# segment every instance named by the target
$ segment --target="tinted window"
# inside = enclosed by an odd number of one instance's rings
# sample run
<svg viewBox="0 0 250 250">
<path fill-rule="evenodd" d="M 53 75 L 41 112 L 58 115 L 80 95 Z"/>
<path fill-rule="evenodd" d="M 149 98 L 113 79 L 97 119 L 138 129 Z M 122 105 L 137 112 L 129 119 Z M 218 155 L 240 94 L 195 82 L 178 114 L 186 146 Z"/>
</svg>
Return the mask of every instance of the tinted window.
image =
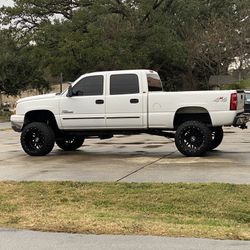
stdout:
<svg viewBox="0 0 250 250">
<path fill-rule="evenodd" d="M 89 76 L 91 77 L 86 77 L 80 80 L 73 88 L 73 95 L 76 96 L 84 96 L 99 95 L 103 95 L 103 76 Z"/>
<path fill-rule="evenodd" d="M 124 94 L 128 94 L 139 93 L 139 83 L 138 76 L 135 74 L 121 74 L 119 75 L 112 75 L 110 78 L 110 94 L 113 95 Z"/>
<path fill-rule="evenodd" d="M 151 91 L 162 91 L 162 84 L 159 76 L 157 75 L 159 74 L 149 74 L 147 75 L 148 85 L 148 90 Z"/>
</svg>

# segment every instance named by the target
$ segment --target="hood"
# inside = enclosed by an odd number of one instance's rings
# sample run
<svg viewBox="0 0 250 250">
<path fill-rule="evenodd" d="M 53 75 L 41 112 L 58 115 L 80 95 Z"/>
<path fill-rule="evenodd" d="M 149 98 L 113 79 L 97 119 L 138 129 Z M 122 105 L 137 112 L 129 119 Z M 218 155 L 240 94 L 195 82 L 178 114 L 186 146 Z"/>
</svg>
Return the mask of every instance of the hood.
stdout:
<svg viewBox="0 0 250 250">
<path fill-rule="evenodd" d="M 49 99 L 54 98 L 57 94 L 55 93 L 51 93 L 53 94 L 36 95 L 36 96 L 27 97 L 19 99 L 17 102 L 18 103 L 29 101 L 38 100 L 45 99 Z"/>
</svg>

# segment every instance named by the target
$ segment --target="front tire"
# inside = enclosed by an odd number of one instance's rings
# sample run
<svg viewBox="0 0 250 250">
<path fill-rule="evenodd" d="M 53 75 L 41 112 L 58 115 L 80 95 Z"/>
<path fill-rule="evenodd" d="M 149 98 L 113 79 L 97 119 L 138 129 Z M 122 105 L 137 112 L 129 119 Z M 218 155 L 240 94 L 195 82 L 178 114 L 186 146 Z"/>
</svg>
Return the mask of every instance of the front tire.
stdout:
<svg viewBox="0 0 250 250">
<path fill-rule="evenodd" d="M 196 121 L 187 121 L 180 125 L 177 130 L 175 136 L 175 143 L 178 150 L 183 154 L 187 156 L 199 156 L 203 155 L 206 151 L 208 151 L 211 146 L 212 139 L 212 135 L 210 129 L 204 124 L 200 122 Z"/>
<path fill-rule="evenodd" d="M 58 146 L 59 147 L 65 151 L 73 151 L 81 147 L 84 141 L 84 139 L 83 137 L 73 136 L 64 136 L 66 137 L 56 139 L 56 143 Z"/>
<path fill-rule="evenodd" d="M 39 122 L 33 122 L 24 127 L 24 128 L 21 135 L 21 144 L 23 149 L 28 155 L 33 156 L 42 156 L 46 155 L 51 152 L 54 146 L 55 140 L 55 136 L 53 130 L 47 124 Z"/>
</svg>

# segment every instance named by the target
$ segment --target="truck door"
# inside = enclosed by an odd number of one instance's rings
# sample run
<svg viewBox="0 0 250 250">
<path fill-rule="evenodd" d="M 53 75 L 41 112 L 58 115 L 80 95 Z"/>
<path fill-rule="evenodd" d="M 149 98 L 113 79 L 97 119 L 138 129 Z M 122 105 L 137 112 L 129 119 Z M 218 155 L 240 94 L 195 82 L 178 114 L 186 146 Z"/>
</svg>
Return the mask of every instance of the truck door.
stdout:
<svg viewBox="0 0 250 250">
<path fill-rule="evenodd" d="M 111 72 L 107 74 L 108 84 L 106 99 L 106 124 L 107 128 L 135 128 L 133 129 L 143 128 L 143 97 L 142 90 L 140 86 L 140 75 L 135 73 L 113 73 Z"/>
<path fill-rule="evenodd" d="M 79 80 L 72 88 L 72 97 L 68 97 L 66 96 L 62 97 L 60 104 L 60 116 L 61 122 L 63 129 L 87 129 L 104 128 L 106 127 L 105 120 L 105 106 L 104 83 L 104 75 L 94 75 L 90 76 L 85 76 L 79 79 Z"/>
</svg>

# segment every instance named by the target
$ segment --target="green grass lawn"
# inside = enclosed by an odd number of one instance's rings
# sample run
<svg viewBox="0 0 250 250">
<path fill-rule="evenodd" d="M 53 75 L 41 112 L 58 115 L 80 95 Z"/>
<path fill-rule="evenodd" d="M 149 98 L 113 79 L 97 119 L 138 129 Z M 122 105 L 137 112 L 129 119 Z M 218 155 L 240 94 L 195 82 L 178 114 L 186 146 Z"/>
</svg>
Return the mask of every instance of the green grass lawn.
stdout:
<svg viewBox="0 0 250 250">
<path fill-rule="evenodd" d="M 221 239 L 239 239 L 250 240 L 250 185 L 214 184 L 133 184 L 60 182 L 0 182 L 0 227 L 7 227 L 48 231 L 102 234 L 126 234 L 149 235 L 203 237 Z"/>
</svg>

